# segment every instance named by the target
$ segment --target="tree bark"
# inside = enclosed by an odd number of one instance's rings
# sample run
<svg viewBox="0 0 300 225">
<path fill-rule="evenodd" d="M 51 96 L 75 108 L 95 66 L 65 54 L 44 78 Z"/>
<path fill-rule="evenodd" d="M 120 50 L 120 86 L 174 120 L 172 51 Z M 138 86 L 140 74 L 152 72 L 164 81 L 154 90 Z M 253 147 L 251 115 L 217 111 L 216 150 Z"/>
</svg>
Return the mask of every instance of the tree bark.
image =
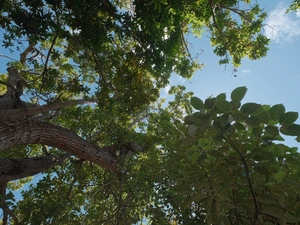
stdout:
<svg viewBox="0 0 300 225">
<path fill-rule="evenodd" d="M 18 120 L 0 121 L 0 150 L 5 150 L 17 146 L 21 145 L 34 144 L 40 144 L 52 146 L 71 153 L 81 158 L 88 160 L 96 164 L 113 172 L 118 174 L 119 172 L 117 164 L 117 157 L 112 154 L 107 150 L 109 148 L 101 148 L 84 140 L 76 134 L 69 130 L 58 126 L 42 122 L 32 121 L 25 119 Z"/>
<path fill-rule="evenodd" d="M 63 162 L 65 159 L 71 156 L 71 154 L 65 154 L 59 157 L 47 156 L 28 158 L 6 158 L 0 159 L 0 183 L 6 182 L 27 177 L 32 176 L 47 170 L 56 166 Z"/>
</svg>

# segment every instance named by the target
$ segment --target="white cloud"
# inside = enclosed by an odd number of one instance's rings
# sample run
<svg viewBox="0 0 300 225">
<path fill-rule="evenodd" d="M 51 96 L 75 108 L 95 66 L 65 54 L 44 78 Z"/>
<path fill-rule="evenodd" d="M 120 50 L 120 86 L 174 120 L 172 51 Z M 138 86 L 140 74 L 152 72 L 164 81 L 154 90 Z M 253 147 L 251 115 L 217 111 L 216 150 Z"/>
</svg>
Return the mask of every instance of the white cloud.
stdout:
<svg viewBox="0 0 300 225">
<path fill-rule="evenodd" d="M 293 13 L 295 12 L 286 13 L 288 6 L 287 6 L 280 2 L 274 10 L 270 12 L 269 16 L 266 22 L 267 26 L 265 28 L 265 32 L 266 36 L 277 43 L 292 42 L 296 40 L 296 39 L 300 37 L 300 13 Z"/>
<path fill-rule="evenodd" d="M 243 70 L 240 72 L 245 73 L 250 73 L 252 71 L 249 69 L 245 69 L 247 70 Z"/>
<path fill-rule="evenodd" d="M 164 89 L 163 87 L 163 91 L 164 95 L 168 95 L 169 89 L 170 91 L 171 86 L 168 84 Z"/>
</svg>

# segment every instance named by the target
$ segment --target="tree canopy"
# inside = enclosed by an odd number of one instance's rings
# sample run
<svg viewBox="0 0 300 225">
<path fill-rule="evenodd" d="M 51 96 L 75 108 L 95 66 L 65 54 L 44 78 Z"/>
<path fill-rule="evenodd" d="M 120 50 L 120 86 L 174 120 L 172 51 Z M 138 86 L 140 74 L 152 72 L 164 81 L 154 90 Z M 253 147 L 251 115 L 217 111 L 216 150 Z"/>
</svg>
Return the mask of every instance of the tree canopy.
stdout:
<svg viewBox="0 0 300 225">
<path fill-rule="evenodd" d="M 7 73 L 0 74 L 0 190 L 4 224 L 134 224 L 144 220 L 151 224 L 298 224 L 300 216 L 298 198 L 300 154 L 295 149 L 282 144 L 282 134 L 300 137 L 300 125 L 294 124 L 298 116 L 297 112 L 286 112 L 282 104 L 272 106 L 241 102 L 247 90 L 244 86 L 232 91 L 229 101 L 224 93 L 202 101 L 182 86 L 172 87 L 169 92 L 175 99 L 165 105 L 159 94 L 160 89 L 168 85 L 171 74 L 176 73 L 185 78 L 189 78 L 203 65 L 189 52 L 187 34 L 192 34 L 200 38 L 204 31 L 209 35 L 214 53 L 220 57 L 220 64 L 232 64 L 237 68 L 245 57 L 254 60 L 266 56 L 269 40 L 262 34 L 263 22 L 267 15 L 259 6 L 248 1 L 228 0 L 217 1 L 197 0 L 184 1 L 170 0 L 133 1 L 129 0 L 72 0 L 1 0 L 0 5 L 0 24 L 2 47 L 10 52 L 4 57 L 11 59 L 7 66 Z M 31 186 L 22 192 L 22 199 L 16 201 L 13 192 L 31 182 Z M 37 174 L 41 174 L 38 181 L 32 182 L 32 177 Z"/>
</svg>

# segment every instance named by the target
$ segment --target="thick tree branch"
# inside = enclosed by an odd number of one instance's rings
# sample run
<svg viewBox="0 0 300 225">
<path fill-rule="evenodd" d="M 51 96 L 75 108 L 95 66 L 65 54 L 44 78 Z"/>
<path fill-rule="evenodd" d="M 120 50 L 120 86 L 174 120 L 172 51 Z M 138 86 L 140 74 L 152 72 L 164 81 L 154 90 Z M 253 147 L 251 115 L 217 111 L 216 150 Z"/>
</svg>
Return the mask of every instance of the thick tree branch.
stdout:
<svg viewBox="0 0 300 225">
<path fill-rule="evenodd" d="M 27 56 L 29 53 L 34 51 L 35 47 L 35 45 L 38 43 L 31 43 L 20 55 L 20 62 L 24 65 L 26 64 L 26 60 Z"/>
<path fill-rule="evenodd" d="M 21 145 L 34 144 L 42 144 L 52 146 L 71 153 L 79 157 L 90 161 L 98 165 L 115 173 L 119 173 L 117 162 L 117 157 L 110 153 L 105 148 L 101 148 L 84 140 L 76 134 L 69 130 L 58 126 L 46 123 L 21 119 L 23 120 L 9 121 L 0 121 L 0 131 L 1 135 L 0 140 L 0 150 L 5 150 L 17 146 Z"/>
<path fill-rule="evenodd" d="M 54 167 L 60 164 L 67 158 L 71 156 L 71 155 L 72 154 L 68 153 L 59 157 L 59 158 L 51 156 L 47 156 L 28 158 L 4 158 L 0 159 L 0 182 L 5 182 L 23 178 L 26 177 L 35 175 L 46 170 Z"/>
<path fill-rule="evenodd" d="M 91 100 L 85 99 L 82 99 L 78 100 L 68 101 L 56 103 L 48 105 L 27 108 L 13 109 L 0 110 L 0 120 L 19 119 L 26 117 L 31 117 L 36 115 L 43 114 L 47 113 L 47 112 L 56 110 L 70 106 L 84 104 L 94 102 L 97 100 L 93 99 L 89 99 Z"/>
</svg>

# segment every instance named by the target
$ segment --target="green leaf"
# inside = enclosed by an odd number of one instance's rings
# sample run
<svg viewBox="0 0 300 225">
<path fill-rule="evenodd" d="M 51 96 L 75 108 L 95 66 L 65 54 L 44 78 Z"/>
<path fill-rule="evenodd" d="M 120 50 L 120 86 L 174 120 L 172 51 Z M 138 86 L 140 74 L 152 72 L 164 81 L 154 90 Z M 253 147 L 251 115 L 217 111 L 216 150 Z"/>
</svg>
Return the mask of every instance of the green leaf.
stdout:
<svg viewBox="0 0 300 225">
<path fill-rule="evenodd" d="M 273 149 L 272 149 L 275 155 L 276 156 L 280 156 L 284 155 L 285 151 L 284 150 L 284 145 L 280 144 L 278 144 L 274 146 Z"/>
<path fill-rule="evenodd" d="M 279 121 L 279 123 L 283 126 L 287 127 L 297 120 L 298 116 L 298 112 L 288 112 L 284 113 L 284 114 L 280 116 Z"/>
<path fill-rule="evenodd" d="M 250 116 L 252 117 L 247 118 L 245 122 L 250 126 L 253 127 L 259 127 L 261 124 L 261 120 L 257 119 L 259 118 L 254 117 Z"/>
<path fill-rule="evenodd" d="M 276 207 L 270 206 L 268 206 L 262 210 L 262 212 L 271 216 L 277 218 L 281 221 L 282 220 L 284 215 L 284 211 L 281 209 Z"/>
<path fill-rule="evenodd" d="M 294 215 L 293 215 L 289 212 L 287 212 L 285 216 L 286 216 L 287 222 L 292 223 L 296 223 L 300 221 L 300 218 Z"/>
<path fill-rule="evenodd" d="M 272 106 L 269 111 L 269 114 L 272 119 L 272 120 L 277 121 L 281 116 L 282 115 L 285 113 L 285 108 L 282 104 L 279 104 Z"/>
<path fill-rule="evenodd" d="M 203 101 L 197 97 L 191 97 L 191 105 L 192 105 L 194 109 L 199 110 L 201 110 L 203 107 Z"/>
<path fill-rule="evenodd" d="M 245 130 L 245 126 L 238 122 L 237 122 L 232 125 L 235 129 L 240 130 Z"/>
<path fill-rule="evenodd" d="M 256 161 L 263 161 L 271 159 L 274 157 L 274 153 L 272 152 L 268 149 L 261 151 L 254 155 L 253 158 Z"/>
<path fill-rule="evenodd" d="M 204 105 L 205 103 L 206 108 L 208 109 L 212 109 L 215 105 L 215 100 L 216 102 L 215 98 L 208 98 L 210 99 L 206 99 Z"/>
<path fill-rule="evenodd" d="M 244 86 L 240 87 L 239 87 L 233 90 L 231 94 L 231 98 L 234 103 L 238 104 L 244 97 L 247 91 L 247 88 Z"/>
<path fill-rule="evenodd" d="M 262 108 L 261 104 L 253 103 L 245 103 L 243 106 L 242 104 L 241 111 L 244 115 L 245 114 L 255 115 L 255 113 L 260 112 L 260 111 Z"/>
<path fill-rule="evenodd" d="M 282 134 L 290 136 L 299 136 L 300 134 L 300 125 L 297 124 L 293 124 L 287 127 L 281 126 L 280 131 Z"/>
<path fill-rule="evenodd" d="M 272 136 L 276 136 L 279 135 L 279 131 L 277 127 L 270 125 L 269 125 L 264 128 L 266 132 Z"/>
<path fill-rule="evenodd" d="M 229 112 L 232 108 L 231 104 L 229 104 L 231 103 L 225 100 L 218 100 L 216 103 L 216 107 L 222 111 L 223 112 Z"/>
<path fill-rule="evenodd" d="M 191 162 L 192 164 L 196 163 L 196 162 L 200 156 L 200 153 L 198 152 L 193 152 L 191 156 Z"/>
<path fill-rule="evenodd" d="M 218 159 L 223 157 L 224 155 L 218 151 L 216 150 L 212 150 L 208 152 L 209 155 L 213 157 Z"/>
<path fill-rule="evenodd" d="M 271 194 L 261 193 L 263 194 L 259 194 L 256 198 L 256 200 L 262 203 L 268 204 L 273 203 L 277 203 L 276 199 L 274 199 L 274 198 Z"/>
<path fill-rule="evenodd" d="M 192 197 L 188 197 L 190 198 L 185 199 L 183 203 L 182 208 L 184 210 L 188 208 L 189 206 L 190 208 L 190 206 L 194 200 Z"/>
<path fill-rule="evenodd" d="M 253 127 L 252 132 L 254 135 L 254 136 L 259 137 L 260 137 L 262 133 L 262 129 L 259 127 Z"/>
<path fill-rule="evenodd" d="M 263 122 L 263 123 L 268 124 L 270 119 L 269 113 L 268 112 L 264 110 L 265 111 L 263 111 L 257 115 L 255 116 Z"/>
<path fill-rule="evenodd" d="M 216 98 L 217 101 L 224 100 L 226 100 L 226 94 L 224 93 L 220 93 L 222 94 L 219 94 Z"/>
<path fill-rule="evenodd" d="M 279 183 L 280 183 L 286 175 L 286 173 L 282 171 L 279 172 L 275 174 L 274 173 L 274 178 L 278 184 Z"/>
<path fill-rule="evenodd" d="M 290 157 L 287 157 L 286 162 L 289 164 L 293 165 L 300 166 L 300 161 L 298 159 Z"/>
</svg>

